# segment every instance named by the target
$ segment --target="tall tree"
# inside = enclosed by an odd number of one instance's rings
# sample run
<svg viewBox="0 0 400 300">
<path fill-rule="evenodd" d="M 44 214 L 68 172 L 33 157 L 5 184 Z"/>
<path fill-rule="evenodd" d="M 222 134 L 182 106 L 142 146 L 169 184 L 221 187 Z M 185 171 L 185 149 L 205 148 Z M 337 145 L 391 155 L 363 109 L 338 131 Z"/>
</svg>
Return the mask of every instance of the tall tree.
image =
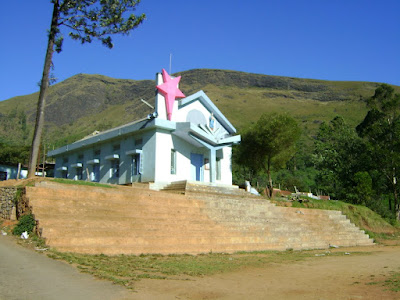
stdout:
<svg viewBox="0 0 400 300">
<path fill-rule="evenodd" d="M 267 175 L 268 179 L 267 188 L 269 196 L 272 196 L 273 186 L 271 175 L 271 168 L 273 164 L 277 165 L 281 165 L 290 159 L 294 152 L 294 146 L 300 135 L 300 129 L 296 121 L 291 117 L 287 115 L 277 114 L 263 114 L 257 122 L 243 131 L 242 136 L 242 141 L 238 148 L 237 161 L 241 164 L 246 165 L 256 172 L 260 172 L 264 171 Z"/>
<path fill-rule="evenodd" d="M 385 190 L 390 190 L 392 195 L 389 199 L 389 209 L 393 209 L 390 199 L 394 198 L 394 208 L 397 214 L 397 218 L 400 219 L 400 205 L 398 197 L 398 176 L 400 165 L 400 118 L 399 114 L 400 108 L 400 94 L 395 93 L 395 90 L 390 85 L 382 84 L 375 91 L 374 95 L 368 99 L 367 104 L 370 109 L 362 122 L 357 127 L 357 131 L 361 137 L 364 137 L 372 151 L 372 155 L 374 163 L 374 169 L 387 180 L 384 185 L 375 185 L 375 189 L 382 193 L 386 193 Z"/>
<path fill-rule="evenodd" d="M 130 12 L 135 12 L 136 7 L 140 0 L 51 0 L 53 7 L 53 11 L 48 38 L 48 42 L 40 88 L 37 110 L 36 121 L 29 162 L 28 177 L 34 177 L 41 139 L 44 122 L 44 113 L 46 97 L 50 79 L 49 78 L 50 71 L 54 51 L 61 52 L 62 48 L 63 38 L 60 28 L 65 26 L 69 31 L 68 35 L 73 39 L 83 43 L 91 43 L 93 39 L 98 39 L 106 46 L 111 49 L 113 47 L 111 35 L 118 34 L 128 34 L 145 20 L 145 14 L 138 16 Z"/>
<path fill-rule="evenodd" d="M 363 170 L 369 162 L 366 148 L 361 138 L 359 138 L 354 128 L 347 125 L 342 117 L 338 116 L 328 123 L 322 123 L 320 127 L 314 143 L 315 147 L 314 158 L 315 165 L 318 171 L 316 182 L 319 189 L 328 194 L 333 198 L 346 200 L 354 184 L 354 174 Z"/>
</svg>

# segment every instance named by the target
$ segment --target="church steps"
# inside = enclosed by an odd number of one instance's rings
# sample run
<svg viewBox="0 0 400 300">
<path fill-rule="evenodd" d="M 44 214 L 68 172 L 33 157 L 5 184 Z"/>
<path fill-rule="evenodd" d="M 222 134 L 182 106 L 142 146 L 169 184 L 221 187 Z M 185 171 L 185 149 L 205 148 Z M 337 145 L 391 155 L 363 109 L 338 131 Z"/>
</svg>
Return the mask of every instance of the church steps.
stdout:
<svg viewBox="0 0 400 300">
<path fill-rule="evenodd" d="M 50 211 L 43 207 L 33 207 L 32 211 L 38 219 L 44 218 L 49 219 L 56 215 L 58 220 L 69 219 L 72 213 L 76 218 L 89 219 L 101 219 L 105 217 L 108 220 L 125 218 L 165 220 L 173 219 L 178 220 L 201 220 L 218 222 L 218 223 L 232 226 L 245 225 L 245 224 L 265 226 L 267 224 L 274 224 L 277 226 L 284 221 L 285 224 L 296 224 L 299 226 L 305 223 L 309 226 L 319 226 L 319 224 L 313 224 L 320 220 L 325 220 L 320 215 L 316 218 L 312 216 L 308 218 L 293 218 L 288 222 L 283 216 L 271 217 L 266 217 L 263 215 L 234 215 L 228 214 L 224 211 L 213 212 L 206 209 L 169 210 L 165 209 L 154 211 L 137 208 L 131 210 L 119 208 L 120 209 L 109 210 L 106 208 L 89 209 L 84 207 L 53 207 Z M 348 220 L 338 219 L 333 224 L 355 226 Z"/>
<path fill-rule="evenodd" d="M 27 188 L 27 198 L 47 244 L 62 251 L 73 251 L 87 253 L 124 254 L 159 253 L 183 253 L 222 252 L 268 250 L 327 248 L 331 244 L 342 246 L 373 244 L 366 234 L 352 224 L 341 212 L 278 207 L 266 200 L 255 197 L 244 198 L 240 195 L 190 193 L 190 196 L 166 192 L 161 192 L 129 187 L 109 189 L 95 187 L 69 186 L 52 184 Z"/>
<path fill-rule="evenodd" d="M 167 243 L 172 240 L 178 243 L 186 241 L 188 239 L 210 239 L 215 240 L 217 244 L 228 239 L 241 241 L 241 243 L 254 243 L 278 241 L 284 239 L 291 242 L 309 242 L 324 233 L 324 239 L 316 239 L 319 241 L 325 241 L 333 244 L 337 241 L 351 240 L 368 241 L 363 235 L 356 235 L 345 232 L 330 233 L 322 232 L 317 232 L 312 234 L 305 232 L 299 232 L 294 235 L 290 232 L 286 231 L 281 232 L 277 231 L 269 232 L 252 231 L 246 232 L 221 232 L 219 228 L 203 230 L 166 229 L 166 231 L 137 229 L 135 230 L 116 230 L 112 229 L 94 229 L 82 231 L 65 230 L 43 231 L 43 236 L 47 241 L 51 241 L 54 247 L 57 239 L 63 241 L 76 238 L 86 240 L 89 232 L 89 239 L 104 240 L 104 243 L 109 243 L 108 239 L 121 239 L 135 243 L 138 239 L 152 241 L 162 239 Z M 340 234 L 340 238 L 336 237 Z"/>
<path fill-rule="evenodd" d="M 209 197 L 227 196 L 234 197 L 243 197 L 250 198 L 254 196 L 242 189 L 240 189 L 236 186 L 232 186 L 222 185 L 219 184 L 214 186 L 213 185 L 198 183 L 200 182 L 182 181 L 173 182 L 163 187 L 160 190 L 168 192 L 183 193 L 188 196 L 195 196 L 200 194 L 202 196 L 206 195 Z"/>
<path fill-rule="evenodd" d="M 145 224 L 135 224 L 134 228 L 124 227 L 119 223 L 117 227 L 101 226 L 97 223 L 93 223 L 91 227 L 86 226 L 84 231 L 76 231 L 76 229 L 67 228 L 63 226 L 59 226 L 51 231 L 44 229 L 42 235 L 47 238 L 57 236 L 62 236 L 69 239 L 72 236 L 79 236 L 84 237 L 89 234 L 91 237 L 96 236 L 102 237 L 112 235 L 115 237 L 123 236 L 125 239 L 134 236 L 168 237 L 172 236 L 179 237 L 184 241 L 186 237 L 205 236 L 212 236 L 216 237 L 221 236 L 237 237 L 241 238 L 247 235 L 261 235 L 265 237 L 294 238 L 299 238 L 311 240 L 321 235 L 330 240 L 336 240 L 337 236 L 354 239 L 362 239 L 363 237 L 368 240 L 367 236 L 360 232 L 348 231 L 344 230 L 340 231 L 328 231 L 323 229 L 312 231 L 303 231 L 302 229 L 294 230 L 287 226 L 282 226 L 279 228 L 265 228 L 264 230 L 256 229 L 252 229 L 225 231 L 221 230 L 221 226 L 217 225 L 212 226 L 208 224 L 207 229 L 203 229 L 205 224 L 197 224 L 198 226 L 189 225 L 185 227 L 180 227 L 175 224 L 168 224 L 152 226 Z"/>
<path fill-rule="evenodd" d="M 290 249 L 296 250 L 315 249 L 325 249 L 329 248 L 329 244 L 322 242 L 317 242 L 305 244 L 285 244 L 281 242 L 274 243 L 260 244 L 220 244 L 186 245 L 181 243 L 179 247 L 168 245 L 158 244 L 154 244 L 150 246 L 137 246 L 133 247 L 129 246 L 108 247 L 104 245 L 76 246 L 77 245 L 61 245 L 57 247 L 58 250 L 64 252 L 71 252 L 93 254 L 117 255 L 122 253 L 127 255 L 154 254 L 160 254 L 167 255 L 172 253 L 177 254 L 198 254 L 214 252 L 217 253 L 231 253 L 245 251 L 284 251 Z M 366 244 L 362 243 L 358 244 L 353 241 L 343 242 L 343 247 L 350 246 L 366 246 L 371 245 L 370 243 Z"/>
<path fill-rule="evenodd" d="M 144 214 L 152 214 L 150 213 L 161 214 L 165 213 L 174 214 L 192 214 L 213 217 L 225 216 L 227 218 L 240 219 L 244 217 L 253 218 L 259 218 L 263 220 L 269 217 L 274 217 L 274 211 L 256 211 L 251 214 L 243 208 L 231 209 L 213 209 L 208 207 L 204 207 L 199 203 L 188 204 L 184 206 L 162 203 L 156 205 L 152 205 L 134 202 L 126 204 L 122 204 L 117 201 L 113 201 L 108 203 L 99 203 L 97 206 L 94 202 L 90 203 L 86 201 L 83 202 L 79 201 L 54 201 L 47 199 L 48 200 L 31 201 L 30 204 L 35 212 L 50 213 L 82 213 L 91 214 L 104 211 L 105 210 L 109 212 L 123 215 L 126 214 L 130 215 L 143 213 Z M 135 207 L 131 210 L 127 210 L 127 207 Z M 49 211 L 49 207 L 51 207 L 51 211 Z"/>
<path fill-rule="evenodd" d="M 166 193 L 154 191 L 148 191 L 137 189 L 131 189 L 119 191 L 111 188 L 102 190 L 97 188 L 98 189 L 89 189 L 88 191 L 84 191 L 85 199 L 91 200 L 104 201 L 109 201 L 110 199 L 117 198 L 121 200 L 132 201 L 132 195 L 134 195 L 138 198 L 145 199 L 155 199 L 155 196 L 159 201 L 172 198 Z M 82 199 L 82 190 L 61 189 L 62 193 L 61 191 L 54 188 L 36 187 L 37 188 L 28 187 L 30 195 L 37 197 L 46 197 L 60 199 L 60 200 L 67 199 Z M 186 202 L 189 200 L 182 195 L 174 195 L 176 201 Z"/>
<path fill-rule="evenodd" d="M 78 207 L 90 209 L 94 207 L 98 208 L 117 209 L 122 206 L 133 205 L 138 208 L 148 208 L 151 202 L 146 199 L 136 199 L 132 200 L 132 195 L 130 195 L 131 199 L 122 199 L 118 197 L 111 198 L 105 201 L 101 201 L 96 199 L 80 199 L 76 198 L 72 199 L 65 197 L 65 199 L 56 197 L 52 195 L 45 198 L 34 198 L 29 202 L 36 207 L 48 207 L 48 206 L 64 208 L 69 207 Z M 173 204 L 176 209 L 183 210 L 194 210 L 192 209 L 227 211 L 247 211 L 254 212 L 254 214 L 262 214 L 270 212 L 271 207 L 265 206 L 258 206 L 252 205 L 246 206 L 244 205 L 240 207 L 236 205 L 209 205 L 203 201 L 199 200 L 188 200 L 186 201 L 172 200 L 166 201 L 156 201 L 157 209 L 161 209 L 165 207 L 169 208 Z"/>
<path fill-rule="evenodd" d="M 349 231 L 353 231 L 357 232 L 360 230 L 347 220 L 339 220 L 321 228 L 319 224 L 315 224 L 309 220 L 293 220 L 288 221 L 283 218 L 273 218 L 245 217 L 225 218 L 221 216 L 222 220 L 210 218 L 206 215 L 202 214 L 188 216 L 180 213 L 174 215 L 171 213 L 150 213 L 144 214 L 140 212 L 132 211 L 125 211 L 122 216 L 110 211 L 104 210 L 102 211 L 88 212 L 81 216 L 75 214 L 74 221 L 81 220 L 82 223 L 91 221 L 99 223 L 104 222 L 111 225 L 120 226 L 128 226 L 133 223 L 137 224 L 139 221 L 148 222 L 152 222 L 161 224 L 168 223 L 178 223 L 185 219 L 187 224 L 204 224 L 209 225 L 210 222 L 228 227 L 237 228 L 253 227 L 266 228 L 270 227 L 275 229 L 291 227 L 293 232 L 301 230 L 305 227 L 309 229 L 313 228 L 327 230 L 336 230 L 341 227 L 345 227 Z M 42 226 L 53 219 L 53 224 L 58 224 L 63 222 L 68 223 L 71 215 L 67 213 L 62 214 L 58 213 L 54 210 L 49 214 L 37 212 L 36 208 L 32 211 Z M 133 222 L 131 218 L 135 218 Z"/>
<path fill-rule="evenodd" d="M 144 220 L 158 222 L 180 222 L 184 221 L 189 223 L 192 217 L 183 214 L 153 213 L 142 214 L 134 212 L 127 212 L 122 216 L 112 212 L 107 213 L 106 211 L 101 212 L 97 211 L 91 213 L 85 214 L 77 214 L 73 211 L 70 213 L 66 212 L 62 214 L 56 214 L 56 218 L 53 213 L 38 213 L 33 209 L 33 213 L 38 220 L 44 219 L 40 224 L 44 224 L 44 220 L 48 220 L 54 218 L 62 222 L 67 222 L 71 219 L 71 215 L 74 215 L 74 220 L 89 220 L 104 220 L 110 222 L 115 222 L 127 220 L 133 223 L 137 220 Z M 191 216 L 197 218 L 196 222 L 208 221 L 210 220 L 207 216 L 200 214 Z"/>
<path fill-rule="evenodd" d="M 300 230 L 316 228 L 314 230 L 336 230 L 345 227 L 347 231 L 352 231 L 357 232 L 360 230 L 348 221 L 350 220 L 339 220 L 321 228 L 319 224 L 315 224 L 309 220 L 292 220 L 284 222 L 284 218 L 267 219 L 256 217 L 245 217 L 225 218 L 221 216 L 224 220 L 214 220 L 203 214 L 193 215 L 188 216 L 180 213 L 156 213 L 152 212 L 145 214 L 143 212 L 131 211 L 124 211 L 123 215 L 105 210 L 97 210 L 94 212 L 87 212 L 83 215 L 77 215 L 75 210 L 74 221 L 81 220 L 82 223 L 91 221 L 99 223 L 104 222 L 109 225 L 122 226 L 128 226 L 133 223 L 137 224 L 141 221 L 145 222 L 162 224 L 167 223 L 178 223 L 185 219 L 187 225 L 196 224 L 204 224 L 209 226 L 211 222 L 228 227 L 237 228 L 255 227 L 262 228 L 274 228 L 271 230 L 277 230 L 281 228 L 292 228 L 292 233 Z M 36 207 L 33 212 L 41 225 L 46 225 L 49 221 L 53 220 L 53 224 L 68 223 L 71 214 L 65 213 L 57 213 L 57 209 L 48 214 L 37 212 Z M 99 227 L 99 224 L 94 225 Z"/>
<path fill-rule="evenodd" d="M 225 253 L 232 253 L 240 251 L 262 251 L 266 250 L 275 251 L 283 251 L 289 248 L 279 243 L 277 244 L 270 244 L 266 245 L 260 244 L 256 245 L 228 244 L 223 244 L 217 245 L 213 244 L 207 245 L 186 245 L 182 244 L 178 247 L 169 245 L 156 244 L 149 246 L 134 246 L 136 247 L 126 246 L 110 247 L 103 245 L 98 245 L 82 246 L 70 245 L 66 244 L 57 246 L 57 250 L 63 252 L 70 252 L 90 254 L 97 254 L 114 255 L 123 254 L 130 255 L 153 254 L 160 254 L 167 255 L 172 253 L 175 254 L 198 254 L 214 252 Z"/>
<path fill-rule="evenodd" d="M 199 213 L 203 210 L 207 210 L 207 208 L 201 208 L 195 205 L 195 204 L 183 206 L 174 206 L 172 209 L 170 205 L 163 203 L 157 204 L 157 207 L 149 207 L 149 204 L 140 203 L 136 202 L 126 203 L 122 203 L 119 201 L 114 201 L 106 203 L 99 203 L 97 206 L 94 201 L 90 203 L 91 202 L 85 201 L 84 202 L 73 200 L 75 201 L 54 201 L 50 199 L 45 199 L 47 200 L 33 201 L 29 203 L 33 206 L 35 210 L 45 212 L 51 205 L 52 210 L 56 210 L 59 212 L 65 211 L 65 212 L 73 210 L 90 213 L 94 210 L 102 211 L 106 210 L 110 212 L 121 213 L 132 213 L 127 211 L 127 207 L 135 206 L 134 212 L 138 213 L 141 212 L 147 213 L 156 212 L 161 213 L 174 211 L 178 213 Z"/>
<path fill-rule="evenodd" d="M 313 249 L 326 249 L 335 244 L 323 241 L 311 241 L 306 243 L 296 242 L 269 241 L 266 243 L 236 243 L 230 242 L 217 244 L 213 241 L 208 244 L 195 239 L 193 242 L 188 244 L 179 242 L 179 246 L 152 241 L 150 245 L 134 243 L 135 244 L 118 244 L 114 247 L 103 243 L 86 245 L 77 245 L 72 242 L 65 244 L 61 244 L 57 245 L 57 250 L 64 252 L 71 252 L 93 254 L 97 254 L 102 253 L 108 255 L 128 254 L 139 255 L 144 253 L 155 254 L 197 254 L 214 252 L 231 253 L 242 251 L 282 251 L 290 249 L 296 250 Z M 342 243 L 344 247 L 349 246 L 362 246 L 371 245 L 361 242 L 358 243 L 353 240 L 344 240 Z"/>
<path fill-rule="evenodd" d="M 299 236 L 289 239 L 285 239 L 282 237 L 269 236 L 271 237 L 237 236 L 214 236 L 201 235 L 197 236 L 192 236 L 182 239 L 181 237 L 161 236 L 130 236 L 124 237 L 116 236 L 86 237 L 82 238 L 81 236 L 73 237 L 56 237 L 45 239 L 55 247 L 65 244 L 69 244 L 79 246 L 102 245 L 113 246 L 129 246 L 133 247 L 145 245 L 184 245 L 201 245 L 205 244 L 209 245 L 232 244 L 275 244 L 283 241 L 286 246 L 291 246 L 302 245 L 303 247 L 307 244 L 322 244 L 327 246 L 332 245 L 331 240 L 335 241 L 337 239 L 332 239 L 316 240 L 312 237 L 306 236 Z M 353 240 L 351 236 L 349 235 L 340 239 L 340 241 L 347 242 Z"/>
</svg>

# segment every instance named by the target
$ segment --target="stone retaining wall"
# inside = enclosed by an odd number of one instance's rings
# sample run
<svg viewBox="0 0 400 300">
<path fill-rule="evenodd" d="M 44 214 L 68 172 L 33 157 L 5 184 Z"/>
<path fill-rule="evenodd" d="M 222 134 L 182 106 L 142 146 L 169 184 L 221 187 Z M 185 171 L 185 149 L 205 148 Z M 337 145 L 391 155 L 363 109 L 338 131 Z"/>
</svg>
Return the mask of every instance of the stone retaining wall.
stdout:
<svg viewBox="0 0 400 300">
<path fill-rule="evenodd" d="M 15 220 L 16 218 L 16 214 L 15 199 L 17 192 L 18 189 L 14 187 L 2 187 L 4 188 L 0 188 L 0 217 L 4 219 Z"/>
</svg>

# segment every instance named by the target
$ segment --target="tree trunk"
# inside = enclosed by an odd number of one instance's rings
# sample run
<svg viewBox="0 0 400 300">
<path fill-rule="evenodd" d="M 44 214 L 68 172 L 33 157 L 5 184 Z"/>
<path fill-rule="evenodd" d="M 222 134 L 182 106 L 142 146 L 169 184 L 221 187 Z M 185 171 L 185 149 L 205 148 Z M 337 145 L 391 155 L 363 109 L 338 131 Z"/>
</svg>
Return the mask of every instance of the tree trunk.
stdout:
<svg viewBox="0 0 400 300">
<path fill-rule="evenodd" d="M 40 90 L 37 108 L 36 120 L 34 133 L 30 155 L 28 170 L 28 178 L 34 177 L 35 173 L 41 139 L 43 129 L 44 121 L 44 112 L 45 104 L 47 93 L 47 89 L 49 85 L 49 76 L 52 60 L 54 49 L 54 44 L 56 35 L 58 28 L 58 18 L 59 14 L 58 7 L 58 0 L 54 1 L 54 6 L 49 35 L 48 39 L 48 43 L 44 66 L 40 88 Z"/>
<path fill-rule="evenodd" d="M 393 185 L 394 202 L 394 211 L 396 212 L 397 220 L 400 220 L 400 205 L 398 200 L 397 189 L 397 185 L 396 187 L 397 181 L 396 183 L 396 179 L 394 176 Z"/>
<path fill-rule="evenodd" d="M 271 160 L 272 159 L 268 158 L 267 167 L 268 183 L 268 189 L 269 193 L 268 194 L 269 198 L 271 198 L 273 193 L 273 188 L 271 174 L 270 167 L 271 169 Z"/>
</svg>

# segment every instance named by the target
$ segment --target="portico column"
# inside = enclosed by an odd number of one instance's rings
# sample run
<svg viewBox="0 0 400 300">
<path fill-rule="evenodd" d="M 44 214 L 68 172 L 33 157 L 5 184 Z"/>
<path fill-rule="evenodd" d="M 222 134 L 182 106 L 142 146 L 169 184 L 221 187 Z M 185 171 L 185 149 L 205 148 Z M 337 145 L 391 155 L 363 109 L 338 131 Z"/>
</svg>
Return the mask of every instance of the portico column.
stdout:
<svg viewBox="0 0 400 300">
<path fill-rule="evenodd" d="M 211 183 L 215 183 L 216 181 L 216 151 L 214 147 L 213 147 L 211 148 L 210 149 L 210 156 L 209 160 L 210 168 L 210 181 Z"/>
</svg>

